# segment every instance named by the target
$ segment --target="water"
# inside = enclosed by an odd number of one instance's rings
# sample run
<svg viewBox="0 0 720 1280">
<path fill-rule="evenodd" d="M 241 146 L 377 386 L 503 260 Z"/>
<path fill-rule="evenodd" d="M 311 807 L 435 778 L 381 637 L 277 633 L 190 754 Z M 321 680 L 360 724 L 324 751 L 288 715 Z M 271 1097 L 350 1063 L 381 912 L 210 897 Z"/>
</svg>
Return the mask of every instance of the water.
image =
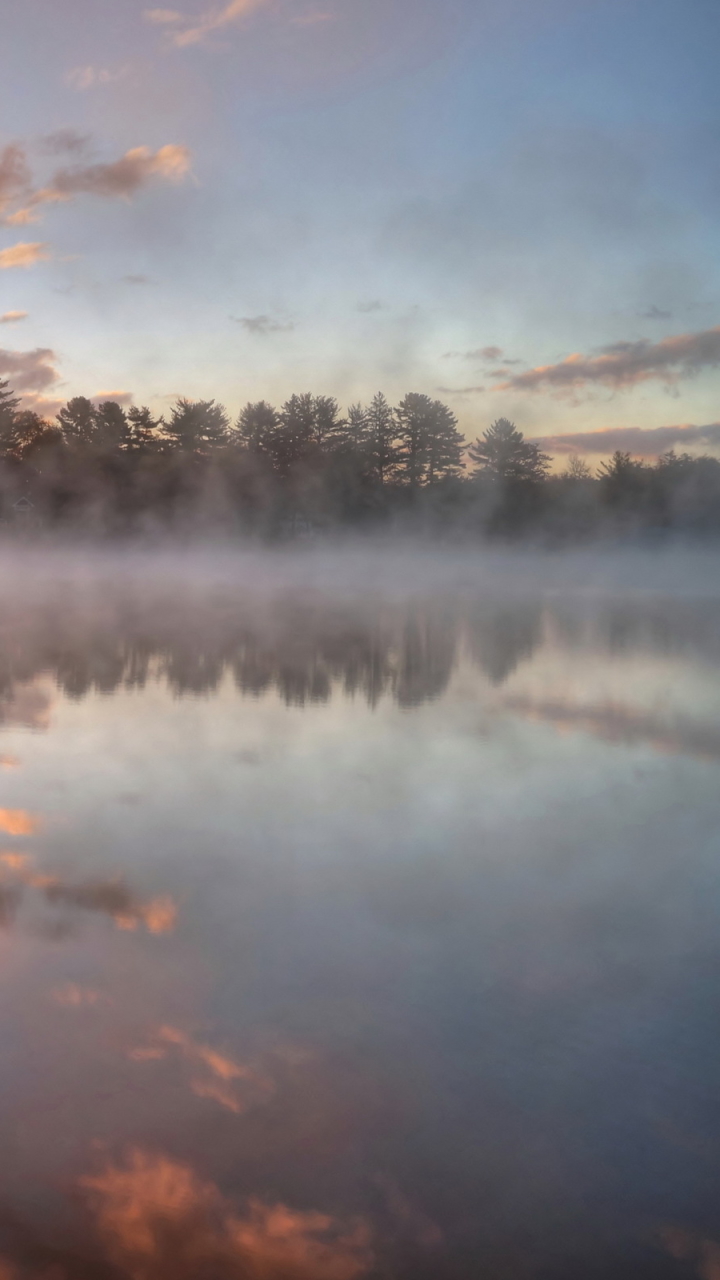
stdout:
<svg viewBox="0 0 720 1280">
<path fill-rule="evenodd" d="M 658 1277 L 720 1276 L 718 985 L 720 954 L 720 564 L 713 554 L 536 557 L 318 551 L 292 553 L 137 555 L 33 552 L 0 558 L 0 827 L 0 1278 L 7 1280 L 288 1280 Z"/>
</svg>

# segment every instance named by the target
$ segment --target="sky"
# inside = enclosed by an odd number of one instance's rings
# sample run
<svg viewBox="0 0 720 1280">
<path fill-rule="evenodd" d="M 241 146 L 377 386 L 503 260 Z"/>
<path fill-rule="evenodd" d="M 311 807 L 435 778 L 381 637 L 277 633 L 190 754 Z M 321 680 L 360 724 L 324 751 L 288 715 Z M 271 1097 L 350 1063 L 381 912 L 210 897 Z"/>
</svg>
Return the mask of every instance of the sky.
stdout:
<svg viewBox="0 0 720 1280">
<path fill-rule="evenodd" d="M 153 8 L 151 0 L 6 0 L 0 56 L 0 371 L 31 405 L 49 416 L 71 395 L 109 396 L 167 411 L 176 395 L 220 399 L 234 415 L 249 398 L 281 402 L 295 390 L 335 395 L 344 406 L 383 391 L 395 402 L 411 389 L 448 402 L 469 439 L 502 415 L 557 451 L 601 455 L 617 444 L 648 455 L 666 447 L 720 451 L 720 173 L 718 162 L 720 8 L 711 0 L 180 0 L 177 7 Z"/>
</svg>

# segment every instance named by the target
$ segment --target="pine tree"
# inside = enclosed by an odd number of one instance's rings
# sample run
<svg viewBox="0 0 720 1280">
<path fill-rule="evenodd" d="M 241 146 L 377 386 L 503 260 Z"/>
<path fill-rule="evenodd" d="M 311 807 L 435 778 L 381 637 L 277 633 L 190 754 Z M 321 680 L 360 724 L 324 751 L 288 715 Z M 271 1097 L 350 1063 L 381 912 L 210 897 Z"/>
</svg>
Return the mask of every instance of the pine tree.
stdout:
<svg viewBox="0 0 720 1280">
<path fill-rule="evenodd" d="M 97 416 L 95 406 L 88 398 L 80 396 L 71 399 L 57 414 L 57 419 L 64 438 L 67 444 L 74 446 L 83 446 L 91 444 L 95 438 Z"/>
<path fill-rule="evenodd" d="M 224 407 L 213 400 L 207 401 L 191 401 L 181 397 L 172 409 L 170 420 L 165 429 L 165 433 L 170 442 L 183 453 L 199 457 L 209 456 L 214 449 L 228 443 L 230 437 L 229 430 L 229 419 Z"/>
<path fill-rule="evenodd" d="M 542 481 L 548 473 L 550 459 L 538 446 L 528 441 L 512 422 L 502 417 L 494 422 L 488 430 L 468 448 L 469 458 L 476 464 L 475 476 L 484 475 L 501 482 L 527 481 L 532 482 Z"/>
<path fill-rule="evenodd" d="M 399 450 L 397 440 L 397 421 L 392 408 L 382 393 L 376 393 L 367 411 L 367 443 L 368 457 L 374 478 L 382 485 L 393 477 L 399 458 Z"/>
<path fill-rule="evenodd" d="M 399 469 L 402 480 L 414 491 L 424 483 L 427 474 L 429 437 L 433 415 L 433 402 L 428 396 L 416 393 L 408 393 L 395 411 L 397 426 L 397 436 L 399 443 Z"/>
<path fill-rule="evenodd" d="M 106 401 L 98 405 L 95 416 L 95 427 L 94 444 L 102 453 L 116 453 L 128 451 L 131 433 L 127 417 L 121 406 L 116 401 Z"/>
<path fill-rule="evenodd" d="M 20 401 L 11 391 L 7 380 L 0 380 L 0 453 L 5 454 L 11 452 L 14 435 L 16 414 Z"/>
<path fill-rule="evenodd" d="M 265 401 L 247 403 L 239 415 L 236 425 L 236 437 L 240 445 L 250 452 L 270 457 L 272 455 L 279 422 L 278 414 L 275 408 Z"/>
<path fill-rule="evenodd" d="M 427 428 L 427 469 L 426 478 L 428 484 L 457 477 L 461 474 L 464 439 L 457 427 L 457 419 L 450 409 L 437 399 L 432 404 L 432 409 Z"/>
<path fill-rule="evenodd" d="M 146 406 L 139 407 L 133 406 L 128 411 L 127 417 L 128 423 L 128 430 L 125 450 L 128 454 L 135 455 L 147 454 L 159 449 L 162 445 L 162 429 L 164 425 L 162 418 L 157 419 L 153 417 L 150 409 Z"/>
</svg>

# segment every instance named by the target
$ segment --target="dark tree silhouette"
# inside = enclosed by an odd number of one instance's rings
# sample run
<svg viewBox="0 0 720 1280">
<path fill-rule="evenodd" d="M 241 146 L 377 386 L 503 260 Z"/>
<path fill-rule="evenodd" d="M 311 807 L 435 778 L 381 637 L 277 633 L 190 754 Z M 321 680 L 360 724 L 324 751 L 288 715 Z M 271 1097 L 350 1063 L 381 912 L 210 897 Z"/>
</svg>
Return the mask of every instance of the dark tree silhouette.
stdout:
<svg viewBox="0 0 720 1280">
<path fill-rule="evenodd" d="M 428 440 L 433 411 L 433 402 L 428 396 L 415 393 L 408 393 L 396 410 L 398 449 L 398 473 L 403 482 L 413 491 L 422 485 L 426 477 L 428 454 Z"/>
<path fill-rule="evenodd" d="M 370 437 L 370 426 L 368 410 L 360 404 L 354 404 L 349 408 L 342 435 L 342 444 L 359 454 L 368 452 Z"/>
<path fill-rule="evenodd" d="M 5 455 L 13 450 L 16 413 L 20 402 L 18 398 L 13 395 L 6 380 L 0 380 L 0 452 Z"/>
<path fill-rule="evenodd" d="M 191 401 L 185 398 L 180 398 L 172 409 L 170 419 L 165 428 L 165 434 L 172 445 L 183 453 L 197 457 L 207 457 L 215 449 L 228 443 L 230 437 L 228 416 L 223 406 L 213 401 Z"/>
<path fill-rule="evenodd" d="M 265 401 L 246 404 L 232 430 L 225 409 L 214 401 L 177 400 L 167 423 L 145 407 L 126 410 L 112 399 L 97 405 L 84 396 L 73 397 L 59 412 L 55 426 L 26 409 L 4 381 L 0 382 L 0 520 L 11 525 L 19 496 L 29 497 L 37 525 L 63 524 L 113 532 L 158 526 L 218 528 L 268 536 L 377 521 L 399 521 L 408 527 L 512 536 L 530 528 L 552 538 L 588 537 L 603 530 L 674 529 L 701 532 L 720 532 L 720 459 L 667 452 L 653 465 L 619 451 L 594 474 L 575 457 L 560 474 L 549 475 L 549 458 L 508 419 L 498 419 L 466 450 L 475 468 L 470 476 L 462 470 L 463 442 L 451 409 L 426 395 L 410 392 L 395 409 L 379 392 L 368 406 L 354 404 L 344 417 L 333 396 L 292 395 L 279 411 Z"/>
<path fill-rule="evenodd" d="M 397 422 L 392 408 L 382 393 L 376 393 L 367 411 L 367 450 L 371 473 L 377 482 L 381 486 L 393 477 L 399 458 L 399 450 L 397 442 Z"/>
<path fill-rule="evenodd" d="M 91 445 L 94 439 L 96 430 L 96 410 L 91 400 L 85 397 L 79 396 L 71 399 L 57 414 L 57 419 L 67 444 L 75 447 Z"/>
<path fill-rule="evenodd" d="M 128 454 L 139 457 L 153 453 L 162 448 L 163 442 L 162 432 L 164 424 L 162 418 L 154 418 L 151 411 L 147 406 L 138 407 L 134 406 L 129 409 L 127 416 L 128 429 L 126 437 L 125 450 Z"/>
<path fill-rule="evenodd" d="M 315 398 L 310 394 L 295 394 L 283 405 L 279 415 L 279 429 L 274 437 L 272 453 L 274 467 L 280 476 L 287 477 L 296 464 L 309 458 L 314 454 L 316 441 L 316 419 Z"/>
<path fill-rule="evenodd" d="M 462 456 L 464 449 L 464 440 L 457 427 L 457 419 L 450 409 L 438 400 L 432 402 L 432 408 L 427 427 L 427 466 L 426 479 L 429 486 L 436 482 L 459 477 L 462 467 Z"/>
<path fill-rule="evenodd" d="M 95 415 L 95 430 L 93 443 L 100 452 L 107 454 L 116 454 L 128 450 L 131 434 L 127 417 L 121 406 L 117 402 L 111 401 L 102 402 L 97 408 Z"/>
<path fill-rule="evenodd" d="M 8 433 L 5 455 L 19 461 L 30 461 L 37 463 L 41 454 L 62 448 L 63 442 L 62 432 L 30 409 L 16 413 L 11 432 Z"/>
<path fill-rule="evenodd" d="M 547 475 L 550 459 L 538 446 L 527 441 L 512 421 L 501 417 L 493 423 L 489 429 L 468 448 L 468 456 L 476 465 L 475 475 L 484 475 L 500 482 L 525 481 L 541 482 Z"/>
<path fill-rule="evenodd" d="M 236 424 L 236 439 L 240 445 L 251 452 L 271 459 L 273 457 L 275 442 L 279 426 L 278 414 L 274 407 L 265 401 L 248 403 L 241 411 Z"/>
</svg>

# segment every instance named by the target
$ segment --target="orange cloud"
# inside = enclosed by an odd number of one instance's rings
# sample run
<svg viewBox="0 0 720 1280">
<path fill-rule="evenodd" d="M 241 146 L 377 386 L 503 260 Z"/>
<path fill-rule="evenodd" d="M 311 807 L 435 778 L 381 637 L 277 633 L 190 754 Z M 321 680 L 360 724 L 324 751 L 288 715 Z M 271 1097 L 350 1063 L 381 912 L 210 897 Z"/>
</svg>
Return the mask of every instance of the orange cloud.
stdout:
<svg viewBox="0 0 720 1280">
<path fill-rule="evenodd" d="M 185 47 L 200 43 L 213 32 L 238 22 L 266 4 L 269 0 L 232 0 L 221 8 L 207 12 L 196 19 L 183 19 L 191 24 L 173 36 L 173 43 L 178 47 Z M 150 10 L 146 16 L 152 13 L 157 14 L 166 11 Z M 159 21 L 156 17 L 148 20 Z M 175 16 L 172 21 L 176 21 Z"/>
<path fill-rule="evenodd" d="M 0 324 L 8 324 L 20 322 L 28 317 L 28 312 L 24 311 L 16 310 L 14 311 L 8 311 L 0 315 Z"/>
<path fill-rule="evenodd" d="M 67 905 L 108 915 L 120 930 L 133 931 L 142 923 L 151 934 L 163 934 L 173 930 L 177 918 L 177 906 L 169 896 L 142 902 L 127 887 L 121 879 L 106 881 L 90 881 L 74 885 L 65 883 L 53 876 L 35 877 L 34 884 L 43 890 L 48 901 Z"/>
<path fill-rule="evenodd" d="M 40 825 L 40 819 L 26 810 L 4 809 L 0 810 L 0 831 L 14 836 L 23 835 L 32 835 L 37 831 Z"/>
<path fill-rule="evenodd" d="M 241 1275 L 251 1280 L 354 1280 L 370 1267 L 369 1230 L 360 1220 L 344 1227 L 327 1214 L 295 1211 L 282 1204 L 268 1205 L 257 1199 L 250 1200 L 243 1217 L 233 1212 L 214 1184 L 202 1181 L 189 1165 L 161 1155 L 155 1155 L 136 1149 L 130 1153 L 125 1166 L 109 1165 L 102 1174 L 81 1179 L 81 1185 L 89 1197 L 111 1260 L 136 1280 L 195 1280 L 201 1274 L 212 1274 L 215 1280 L 235 1280 Z"/>
<path fill-rule="evenodd" d="M 46 261 L 49 257 L 46 243 L 36 242 L 20 242 L 15 245 L 0 251 L 0 271 L 15 268 L 27 268 L 41 261 Z"/>
<path fill-rule="evenodd" d="M 518 390 L 535 391 L 547 388 L 560 392 L 576 390 L 594 384 L 609 386 L 614 389 L 629 388 L 650 379 L 657 379 L 670 383 L 695 374 L 705 368 L 720 367 L 720 326 L 693 334 L 682 334 L 666 338 L 656 343 L 643 339 L 636 341 L 623 341 L 605 346 L 596 357 L 575 353 L 556 364 L 537 367 L 516 375 L 497 385 L 494 390 Z"/>
<path fill-rule="evenodd" d="M 0 852 L 0 865 L 15 873 L 23 871 L 30 864 L 31 860 L 27 855 L 9 851 Z"/>
<path fill-rule="evenodd" d="M 195 1068 L 202 1067 L 208 1071 L 207 1077 L 191 1079 L 190 1087 L 197 1097 L 212 1099 L 236 1114 L 242 1114 L 251 1105 L 266 1101 L 275 1093 L 275 1085 L 268 1075 L 255 1066 L 238 1061 L 208 1045 L 194 1040 L 188 1033 L 166 1024 L 155 1033 L 155 1043 L 132 1049 L 129 1055 L 134 1061 L 155 1061 L 166 1057 L 172 1047 Z"/>
<path fill-rule="evenodd" d="M 55 875 L 31 869 L 31 860 L 24 855 L 7 851 L 0 854 L 0 865 L 18 877 L 23 884 L 42 892 L 51 905 L 63 905 L 109 916 L 120 930 L 133 931 L 143 924 L 150 934 L 163 934 L 172 931 L 177 919 L 177 905 L 169 895 L 142 902 L 125 884 L 121 879 L 88 881 L 73 884 L 65 882 Z M 32 834 L 37 828 L 39 820 L 25 811 L 0 810 L 0 829 L 14 835 Z"/>
<path fill-rule="evenodd" d="M 128 198 L 155 178 L 179 183 L 190 171 L 190 151 L 185 145 L 168 144 L 153 152 L 147 145 L 128 150 L 118 161 L 61 169 L 56 172 L 49 185 L 32 196 L 32 203 L 50 203 L 69 200 L 80 194 L 90 194 L 105 198 Z"/>
</svg>

